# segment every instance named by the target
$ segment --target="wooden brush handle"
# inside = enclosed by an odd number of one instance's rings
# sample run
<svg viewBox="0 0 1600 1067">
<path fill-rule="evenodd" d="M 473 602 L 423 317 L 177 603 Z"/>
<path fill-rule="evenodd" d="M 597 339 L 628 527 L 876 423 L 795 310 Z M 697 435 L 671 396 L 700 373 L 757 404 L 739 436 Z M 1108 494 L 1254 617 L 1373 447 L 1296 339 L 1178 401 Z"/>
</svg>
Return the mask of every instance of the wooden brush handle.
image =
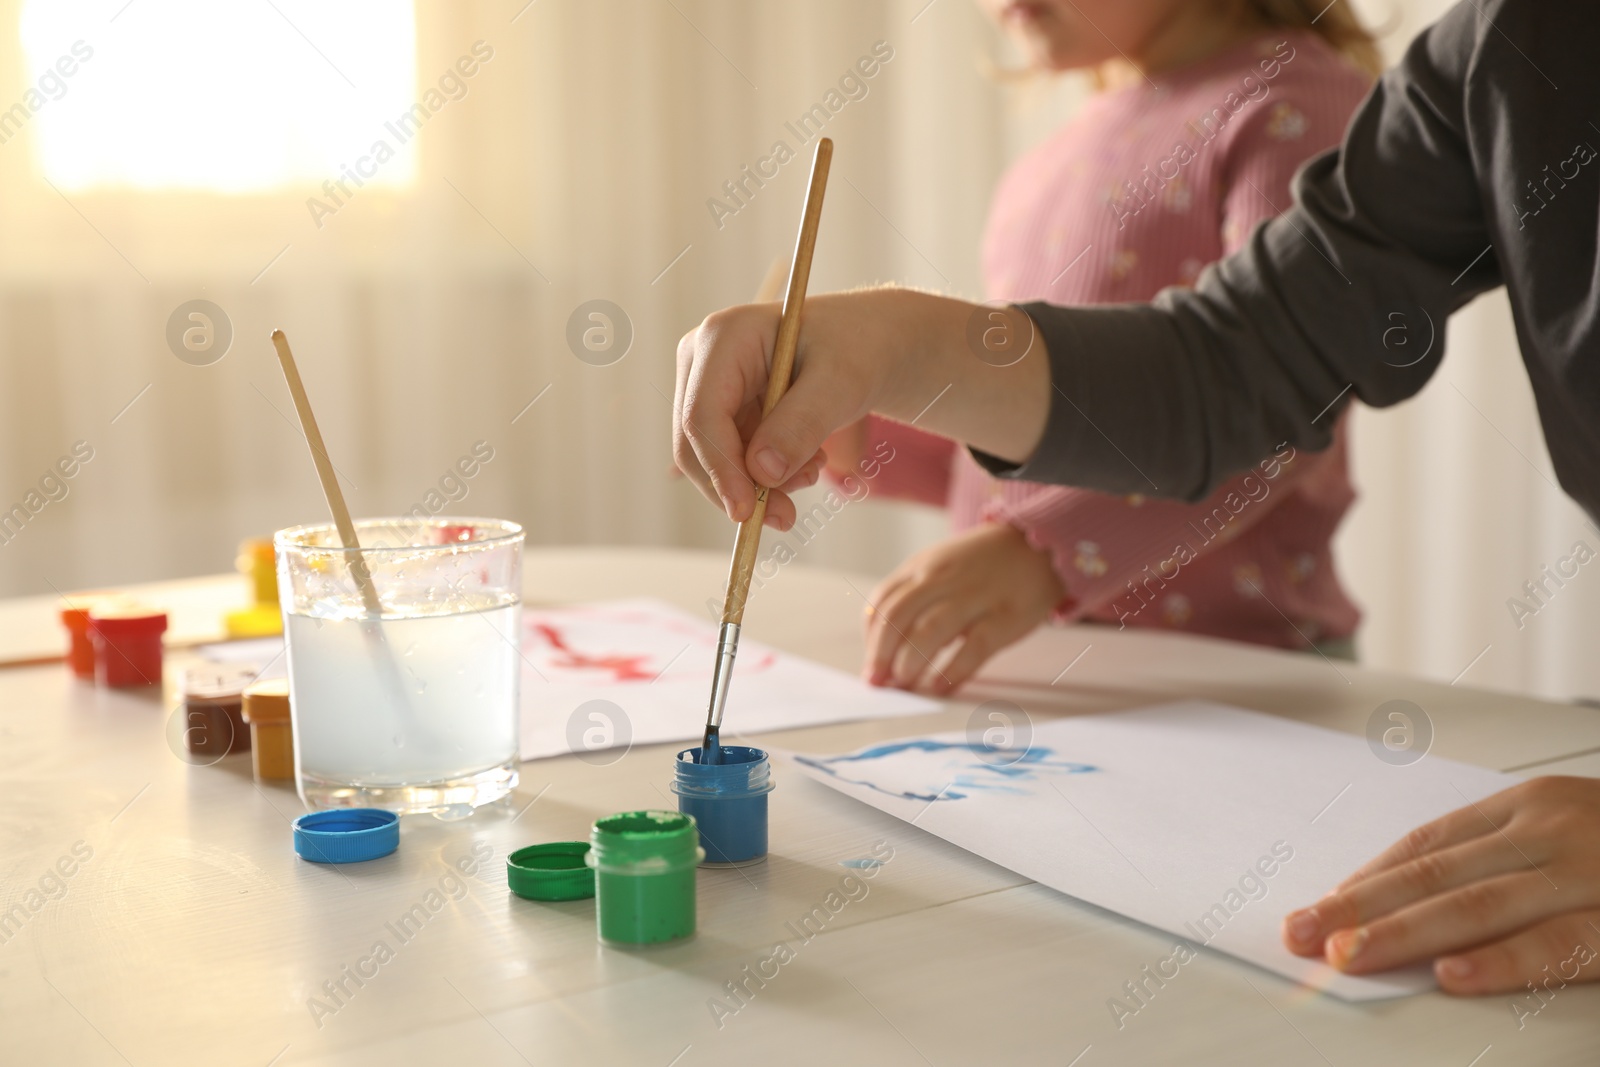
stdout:
<svg viewBox="0 0 1600 1067">
<path fill-rule="evenodd" d="M 821 138 L 816 146 L 803 215 L 794 253 L 763 404 L 762 417 L 767 417 L 780 401 L 790 384 L 798 341 L 802 306 L 804 302 L 833 148 L 831 138 Z M 762 487 L 758 489 L 753 513 L 740 524 L 732 559 L 721 622 L 740 625 L 758 553 L 762 528 L 767 508 L 769 489 Z"/>
<path fill-rule="evenodd" d="M 354 553 L 349 568 L 355 580 L 367 611 L 375 618 L 381 617 L 382 611 L 376 589 L 363 557 L 355 528 L 327 452 L 296 364 L 285 335 L 281 330 L 274 330 L 271 336 L 288 387 L 310 449 L 318 476 L 343 546 Z"/>
</svg>

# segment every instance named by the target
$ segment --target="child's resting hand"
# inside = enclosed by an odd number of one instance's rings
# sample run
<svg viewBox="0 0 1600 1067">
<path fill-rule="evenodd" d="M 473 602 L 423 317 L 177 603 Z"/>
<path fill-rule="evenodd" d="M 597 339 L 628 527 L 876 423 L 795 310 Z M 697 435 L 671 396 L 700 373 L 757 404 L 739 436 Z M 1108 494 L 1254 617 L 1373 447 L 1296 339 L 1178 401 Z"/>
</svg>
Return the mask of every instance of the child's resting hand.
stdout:
<svg viewBox="0 0 1600 1067">
<path fill-rule="evenodd" d="M 951 692 L 974 674 L 991 655 L 1019 639 L 1046 620 L 1065 594 L 1048 555 L 1030 546 L 1021 532 L 1009 525 L 987 525 L 967 531 L 910 557 L 875 590 L 866 614 L 867 652 L 864 674 L 872 684 L 912 688 L 923 687 L 940 694 Z M 943 668 L 935 667 L 946 648 L 960 643 Z"/>
<path fill-rule="evenodd" d="M 1347 973 L 1364 974 L 1431 959 L 1441 988 L 1458 996 L 1525 991 L 1529 982 L 1539 986 L 1600 980 L 1600 780 L 1572 777 L 1535 778 L 1451 813 L 1412 832 L 1362 868 L 1315 905 L 1285 918 L 1284 943 L 1299 956 L 1320 957 Z"/>
</svg>

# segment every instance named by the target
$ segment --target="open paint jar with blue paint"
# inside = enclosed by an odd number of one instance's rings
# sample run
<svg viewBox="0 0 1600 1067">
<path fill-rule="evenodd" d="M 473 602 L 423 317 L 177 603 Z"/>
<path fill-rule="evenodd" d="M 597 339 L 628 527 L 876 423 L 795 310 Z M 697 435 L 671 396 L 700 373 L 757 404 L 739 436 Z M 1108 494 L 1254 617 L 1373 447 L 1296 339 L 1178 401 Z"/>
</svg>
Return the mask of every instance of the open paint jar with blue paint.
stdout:
<svg viewBox="0 0 1600 1067">
<path fill-rule="evenodd" d="M 702 866 L 736 866 L 763 860 L 768 852 L 768 794 L 774 789 L 767 752 L 749 746 L 721 746 L 721 763 L 701 763 L 705 751 L 700 746 L 682 750 L 676 758 L 676 777 L 671 789 L 678 796 L 679 812 L 693 816 L 699 828 L 701 845 L 706 854 Z"/>
</svg>

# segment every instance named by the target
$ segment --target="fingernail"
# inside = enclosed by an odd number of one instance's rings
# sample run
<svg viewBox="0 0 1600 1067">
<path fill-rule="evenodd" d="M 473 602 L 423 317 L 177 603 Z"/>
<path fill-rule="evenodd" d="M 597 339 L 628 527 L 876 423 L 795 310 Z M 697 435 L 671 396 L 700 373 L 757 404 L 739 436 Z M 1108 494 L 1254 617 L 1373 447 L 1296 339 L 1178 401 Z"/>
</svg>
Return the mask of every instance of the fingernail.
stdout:
<svg viewBox="0 0 1600 1067">
<path fill-rule="evenodd" d="M 1313 943 L 1320 931 L 1320 920 L 1315 908 L 1301 910 L 1290 915 L 1287 924 L 1288 933 L 1295 943 L 1305 945 Z"/>
<path fill-rule="evenodd" d="M 1437 966 L 1438 972 L 1441 977 L 1459 980 L 1468 978 L 1472 975 L 1474 968 L 1473 962 L 1469 957 L 1459 956 L 1439 959 Z"/>
<path fill-rule="evenodd" d="M 754 455 L 752 463 L 757 473 L 767 482 L 774 484 L 778 483 L 785 473 L 786 466 L 780 455 L 773 448 L 763 448 Z"/>
<path fill-rule="evenodd" d="M 1330 939 L 1329 949 L 1332 962 L 1341 967 L 1349 964 L 1362 951 L 1369 941 L 1370 935 L 1368 928 L 1360 927 L 1352 931 L 1339 934 Z"/>
</svg>

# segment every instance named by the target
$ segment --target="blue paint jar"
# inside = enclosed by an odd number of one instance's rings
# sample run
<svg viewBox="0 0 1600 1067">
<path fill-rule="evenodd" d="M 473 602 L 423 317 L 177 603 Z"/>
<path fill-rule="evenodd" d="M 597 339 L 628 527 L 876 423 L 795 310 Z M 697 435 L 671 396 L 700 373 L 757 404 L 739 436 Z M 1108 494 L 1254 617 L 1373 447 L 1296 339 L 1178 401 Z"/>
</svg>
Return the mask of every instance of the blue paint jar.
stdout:
<svg viewBox="0 0 1600 1067">
<path fill-rule="evenodd" d="M 676 761 L 676 777 L 671 789 L 678 796 L 679 812 L 693 816 L 699 828 L 701 845 L 706 854 L 702 866 L 740 865 L 765 859 L 768 848 L 768 795 L 773 789 L 767 752 L 750 746 L 722 746 L 720 764 L 701 764 L 703 750 L 698 746 L 680 751 Z"/>
</svg>

